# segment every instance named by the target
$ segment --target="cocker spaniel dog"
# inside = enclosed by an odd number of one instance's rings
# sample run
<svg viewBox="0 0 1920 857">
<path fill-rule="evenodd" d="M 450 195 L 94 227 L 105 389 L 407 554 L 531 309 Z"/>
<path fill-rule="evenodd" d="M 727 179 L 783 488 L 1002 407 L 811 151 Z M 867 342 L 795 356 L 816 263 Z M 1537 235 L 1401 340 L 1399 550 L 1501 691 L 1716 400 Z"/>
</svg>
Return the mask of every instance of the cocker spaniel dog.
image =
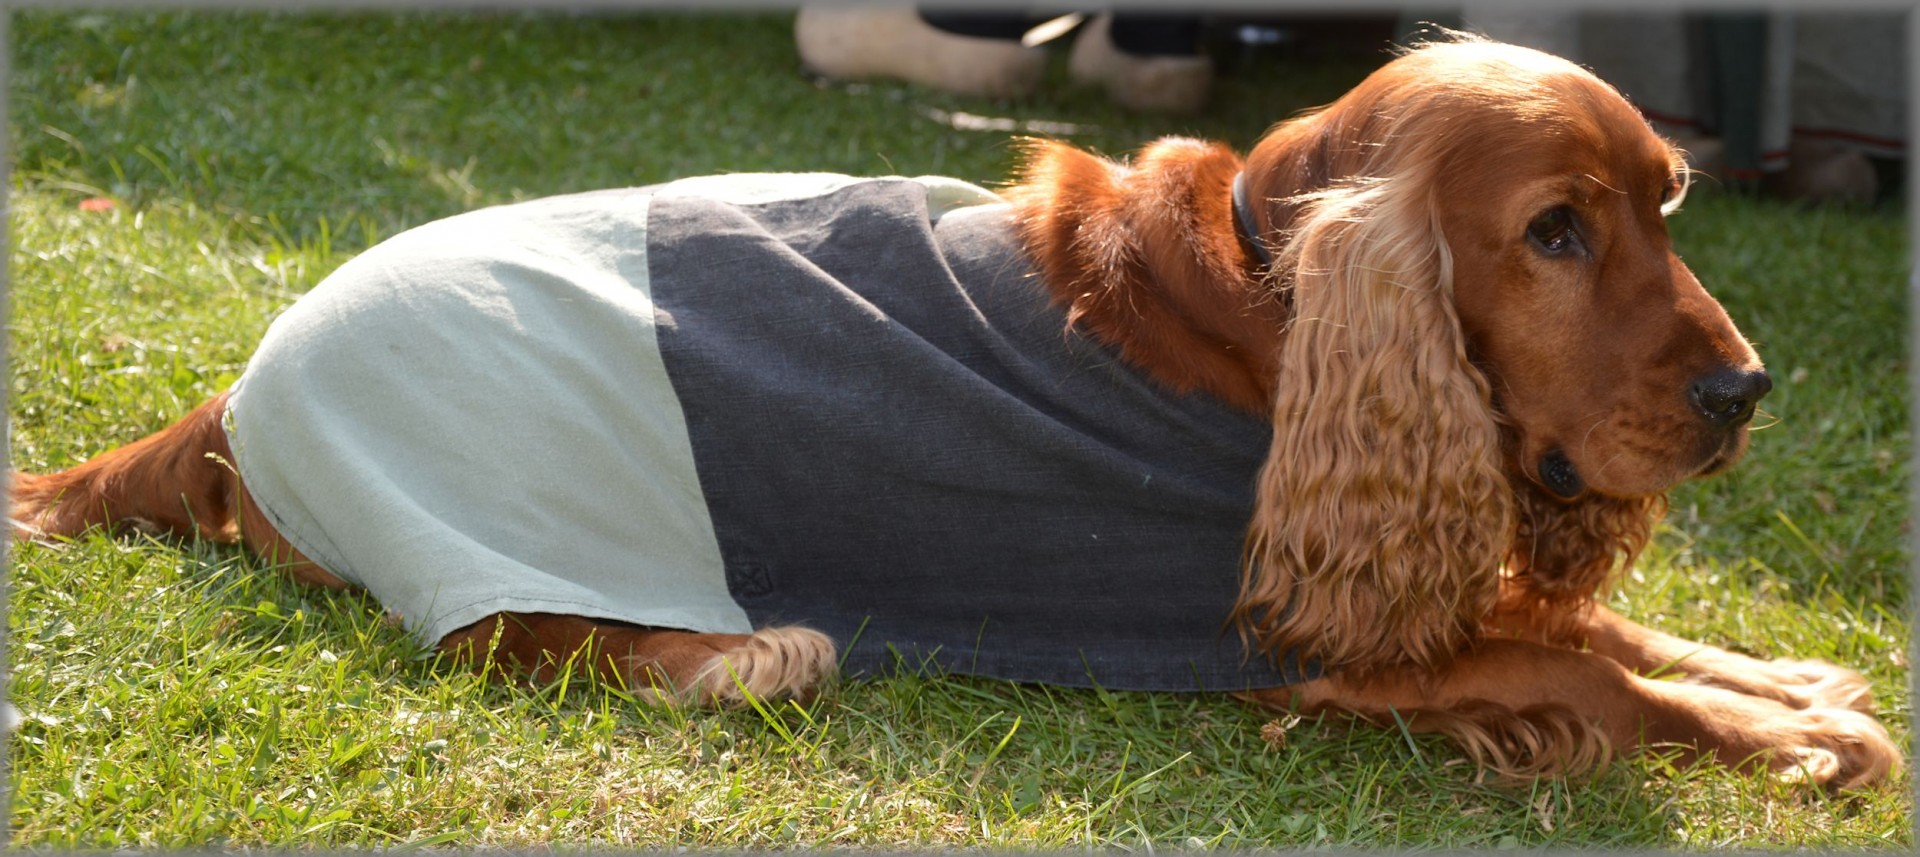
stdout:
<svg viewBox="0 0 1920 857">
<path fill-rule="evenodd" d="M 1731 467 L 1769 380 L 1754 350 L 1672 250 L 1664 223 L 1688 187 L 1684 163 L 1617 92 L 1576 66 L 1530 50 L 1463 38 L 1406 52 L 1329 107 L 1275 126 L 1244 159 L 1217 143 L 1165 138 L 1124 166 L 1054 142 L 1031 142 L 1018 180 L 1000 195 L 948 179 L 729 176 L 545 199 L 473 212 L 405 232 L 350 261 L 276 320 L 236 386 L 163 431 L 59 473 L 14 476 L 11 508 L 20 537 L 65 536 L 107 524 L 241 542 L 308 583 L 368 589 L 427 643 L 546 675 L 573 665 L 658 694 L 715 703 L 809 692 L 834 675 L 917 668 L 1110 688 L 1229 691 L 1261 705 L 1333 712 L 1450 735 L 1487 767 L 1522 776 L 1588 768 L 1616 751 L 1654 744 L 1841 788 L 1884 780 L 1900 760 L 1857 673 L 1819 662 L 1757 660 L 1641 628 L 1597 602 L 1645 544 L 1674 484 Z"/>
</svg>

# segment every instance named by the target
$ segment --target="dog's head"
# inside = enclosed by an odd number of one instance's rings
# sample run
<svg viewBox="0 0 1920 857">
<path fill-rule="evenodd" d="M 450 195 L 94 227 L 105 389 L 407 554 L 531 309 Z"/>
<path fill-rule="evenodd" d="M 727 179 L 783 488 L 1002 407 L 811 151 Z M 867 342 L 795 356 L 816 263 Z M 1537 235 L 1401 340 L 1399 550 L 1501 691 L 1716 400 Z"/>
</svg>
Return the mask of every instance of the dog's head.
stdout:
<svg viewBox="0 0 1920 857">
<path fill-rule="evenodd" d="M 1729 466 L 1745 450 L 1749 418 L 1770 384 L 1752 348 L 1672 250 L 1664 222 L 1688 187 L 1684 162 L 1615 90 L 1573 64 L 1530 50 L 1469 39 L 1422 48 L 1396 59 L 1325 110 L 1276 127 L 1250 155 L 1246 169 L 1259 230 L 1280 244 L 1274 275 L 1293 312 L 1278 357 L 1274 449 L 1262 476 L 1239 618 L 1263 645 L 1304 651 L 1337 666 L 1440 661 L 1465 641 L 1496 599 L 1501 566 L 1543 600 L 1585 600 L 1642 547 L 1672 485 Z"/>
</svg>

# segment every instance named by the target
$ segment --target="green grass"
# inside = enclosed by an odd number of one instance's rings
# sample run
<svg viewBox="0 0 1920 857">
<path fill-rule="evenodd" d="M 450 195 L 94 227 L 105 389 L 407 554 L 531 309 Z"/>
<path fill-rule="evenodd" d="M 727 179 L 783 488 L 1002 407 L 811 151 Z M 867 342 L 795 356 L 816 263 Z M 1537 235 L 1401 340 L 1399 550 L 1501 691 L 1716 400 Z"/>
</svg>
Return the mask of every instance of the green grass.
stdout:
<svg viewBox="0 0 1920 857">
<path fill-rule="evenodd" d="M 517 689 L 437 664 L 363 598 L 302 590 L 228 549 L 88 538 L 60 547 L 22 546 L 11 563 L 9 694 L 25 718 L 10 747 L 15 847 L 447 845 L 1177 847 L 1912 847 L 1908 779 L 1880 791 L 1829 797 L 1711 768 L 1671 771 L 1658 757 L 1622 761 L 1590 781 L 1488 784 L 1445 742 L 1331 723 L 1296 723 L 1275 746 L 1260 734 L 1273 716 L 1218 698 L 1069 691 L 967 679 L 907 678 L 835 687 L 805 708 L 709 713 L 645 708 L 603 685 Z M 798 75 L 786 17 L 436 15 L 34 14 L 14 16 L 10 122 L 11 453 L 23 470 L 55 468 L 157 429 L 230 382 L 271 317 L 357 250 L 408 226 L 484 203 L 701 173 L 749 170 L 944 173 L 989 183 L 1008 171 L 1007 133 L 956 131 L 933 111 L 1077 123 L 1076 143 L 1118 154 L 1162 133 L 1193 133 L 1247 146 L 1270 122 L 1337 95 L 1366 71 L 1363 63 L 1264 61 L 1225 80 L 1216 109 L 1192 120 L 1131 116 L 1062 86 L 1021 105 L 968 101 L 901 85 L 819 86 Z M 1779 382 L 1748 461 L 1729 476 L 1677 491 L 1670 522 L 1615 606 L 1666 630 L 1759 654 L 1828 658 L 1866 671 L 1897 738 L 1908 737 L 1906 264 L 1904 213 L 1812 211 L 1700 192 L 1673 224 L 1678 248 L 1760 346 Z M 91 196 L 116 200 L 110 212 L 80 210 Z"/>
</svg>

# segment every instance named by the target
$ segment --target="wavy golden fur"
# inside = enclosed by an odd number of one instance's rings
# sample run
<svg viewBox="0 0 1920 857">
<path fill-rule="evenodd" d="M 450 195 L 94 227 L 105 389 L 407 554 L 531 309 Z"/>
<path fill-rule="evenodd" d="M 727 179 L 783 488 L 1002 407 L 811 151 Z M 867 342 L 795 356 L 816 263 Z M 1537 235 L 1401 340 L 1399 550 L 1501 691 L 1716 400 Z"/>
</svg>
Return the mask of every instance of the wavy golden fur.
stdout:
<svg viewBox="0 0 1920 857">
<path fill-rule="evenodd" d="M 1537 52 L 1465 38 L 1408 52 L 1329 107 L 1275 126 L 1244 160 L 1222 144 L 1174 138 L 1152 144 L 1127 166 L 1054 142 L 1031 142 L 1009 199 L 1025 252 L 1070 321 L 1175 392 L 1200 391 L 1272 420 L 1273 434 L 1246 540 L 1243 586 L 1229 618 L 1259 653 L 1310 657 L 1323 673 L 1300 686 L 1245 693 L 1256 704 L 1350 713 L 1363 719 L 1449 734 L 1486 767 L 1513 776 L 1589 769 L 1616 751 L 1657 743 L 1840 788 L 1882 781 L 1901 757 L 1876 719 L 1865 681 L 1850 670 L 1818 662 L 1757 660 L 1650 631 L 1609 611 L 1595 599 L 1645 545 L 1673 484 L 1728 467 L 1743 454 L 1753 406 L 1769 385 L 1752 348 L 1671 249 L 1663 220 L 1687 188 L 1683 161 L 1613 89 L 1573 65 Z M 16 477 L 11 494 L 18 535 L 65 535 L 127 519 L 170 532 L 240 539 L 318 586 L 346 585 L 281 542 L 232 472 L 210 463 L 230 458 L 217 397 L 168 430 L 60 473 Z M 541 675 L 563 662 L 712 705 L 756 695 L 805 695 L 833 673 L 833 642 L 809 629 L 764 629 L 751 637 L 641 628 L 569 616 L 504 613 L 444 638 L 442 648 L 521 663 Z M 1237 228 L 1235 176 L 1245 180 L 1248 228 Z"/>
<path fill-rule="evenodd" d="M 1277 264 L 1294 313 L 1280 345 L 1272 450 L 1258 480 L 1258 508 L 1247 538 L 1247 573 L 1235 616 L 1267 651 L 1300 650 L 1333 669 L 1407 662 L 1433 668 L 1467 643 L 1498 595 L 1497 563 L 1514 536 L 1513 511 L 1489 383 L 1470 360 L 1453 304 L 1452 261 L 1433 212 L 1428 182 L 1407 167 L 1379 164 L 1378 176 L 1292 197 L 1299 205 Z M 1413 147 L 1383 147 L 1382 154 Z"/>
</svg>

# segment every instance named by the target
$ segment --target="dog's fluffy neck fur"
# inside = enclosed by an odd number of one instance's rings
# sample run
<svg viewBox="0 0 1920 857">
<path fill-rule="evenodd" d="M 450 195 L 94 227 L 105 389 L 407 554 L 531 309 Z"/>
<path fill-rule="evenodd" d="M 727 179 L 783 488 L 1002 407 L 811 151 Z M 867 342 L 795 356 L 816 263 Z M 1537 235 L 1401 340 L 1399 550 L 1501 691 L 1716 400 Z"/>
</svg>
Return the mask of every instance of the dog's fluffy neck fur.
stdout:
<svg viewBox="0 0 1920 857">
<path fill-rule="evenodd" d="M 1018 183 L 1006 193 L 1014 204 L 1022 241 L 1056 302 L 1067 308 L 1070 323 L 1116 349 L 1130 362 L 1177 392 L 1202 390 L 1252 413 L 1270 412 L 1277 367 L 1275 353 L 1288 310 L 1262 274 L 1263 264 L 1235 229 L 1231 190 L 1242 159 L 1223 144 L 1169 137 L 1151 145 L 1129 167 L 1061 144 L 1041 141 L 1030 143 Z"/>
</svg>

